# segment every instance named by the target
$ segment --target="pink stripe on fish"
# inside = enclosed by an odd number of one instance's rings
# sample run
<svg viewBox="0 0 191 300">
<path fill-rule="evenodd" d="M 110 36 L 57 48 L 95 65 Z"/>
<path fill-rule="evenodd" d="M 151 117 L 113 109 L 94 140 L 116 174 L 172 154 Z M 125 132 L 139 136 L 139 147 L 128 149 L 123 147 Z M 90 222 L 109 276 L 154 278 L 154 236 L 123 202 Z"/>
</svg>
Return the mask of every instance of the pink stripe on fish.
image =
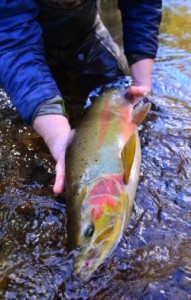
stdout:
<svg viewBox="0 0 191 300">
<path fill-rule="evenodd" d="M 105 138 L 109 124 L 110 109 L 109 111 L 109 109 L 110 105 L 108 101 L 107 100 L 104 104 L 104 106 L 101 114 L 100 123 L 100 133 L 98 137 L 98 146 L 101 147 Z"/>
</svg>

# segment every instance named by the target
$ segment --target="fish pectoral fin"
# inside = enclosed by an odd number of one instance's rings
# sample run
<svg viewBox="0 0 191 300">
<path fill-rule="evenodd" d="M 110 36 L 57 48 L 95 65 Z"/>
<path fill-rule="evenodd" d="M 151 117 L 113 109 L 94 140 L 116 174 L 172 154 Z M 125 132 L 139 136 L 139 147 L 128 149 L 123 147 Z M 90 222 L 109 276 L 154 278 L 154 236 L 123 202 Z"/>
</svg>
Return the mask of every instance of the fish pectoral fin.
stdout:
<svg viewBox="0 0 191 300">
<path fill-rule="evenodd" d="M 136 135 L 137 134 L 133 133 L 128 141 L 124 146 L 121 153 L 121 156 L 123 164 L 124 172 L 124 177 L 123 179 L 125 184 L 128 184 L 129 177 L 131 170 L 135 155 L 136 145 Z"/>
<path fill-rule="evenodd" d="M 139 125 L 144 120 L 148 113 L 151 107 L 151 102 L 146 98 L 145 102 L 144 100 L 140 101 L 138 105 L 137 104 L 133 111 L 133 122 L 137 125 Z"/>
</svg>

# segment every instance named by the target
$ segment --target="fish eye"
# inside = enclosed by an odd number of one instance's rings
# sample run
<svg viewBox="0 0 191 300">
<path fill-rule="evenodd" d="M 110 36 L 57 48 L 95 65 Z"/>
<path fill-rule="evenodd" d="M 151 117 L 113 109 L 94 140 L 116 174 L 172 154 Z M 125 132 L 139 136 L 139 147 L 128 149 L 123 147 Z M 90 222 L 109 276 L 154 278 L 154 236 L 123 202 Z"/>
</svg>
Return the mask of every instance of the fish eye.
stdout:
<svg viewBox="0 0 191 300">
<path fill-rule="evenodd" d="M 94 231 L 94 225 L 92 224 L 88 224 L 84 229 L 84 236 L 87 237 L 91 237 L 93 235 Z"/>
</svg>

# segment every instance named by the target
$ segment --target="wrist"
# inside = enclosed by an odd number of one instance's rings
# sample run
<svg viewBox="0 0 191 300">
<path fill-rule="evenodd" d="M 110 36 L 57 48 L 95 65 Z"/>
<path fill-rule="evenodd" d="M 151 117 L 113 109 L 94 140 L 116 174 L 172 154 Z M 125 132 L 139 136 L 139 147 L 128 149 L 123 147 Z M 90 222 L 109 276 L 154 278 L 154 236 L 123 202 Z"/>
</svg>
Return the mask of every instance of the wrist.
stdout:
<svg viewBox="0 0 191 300">
<path fill-rule="evenodd" d="M 42 116 L 38 116 L 34 119 L 33 126 L 34 130 L 41 136 L 52 153 L 53 155 L 54 150 L 52 149 L 56 149 L 57 145 L 60 141 L 60 139 L 67 140 L 68 140 L 69 137 L 71 132 L 71 128 L 69 123 L 67 117 L 66 117 L 62 115 L 44 115 Z"/>
<path fill-rule="evenodd" d="M 147 59 L 140 60 L 131 65 L 131 69 L 130 67 L 133 83 L 133 85 L 138 86 L 144 86 L 147 91 L 149 92 L 151 91 L 152 79 L 152 75 L 153 59 L 151 59 L 147 58 Z"/>
</svg>

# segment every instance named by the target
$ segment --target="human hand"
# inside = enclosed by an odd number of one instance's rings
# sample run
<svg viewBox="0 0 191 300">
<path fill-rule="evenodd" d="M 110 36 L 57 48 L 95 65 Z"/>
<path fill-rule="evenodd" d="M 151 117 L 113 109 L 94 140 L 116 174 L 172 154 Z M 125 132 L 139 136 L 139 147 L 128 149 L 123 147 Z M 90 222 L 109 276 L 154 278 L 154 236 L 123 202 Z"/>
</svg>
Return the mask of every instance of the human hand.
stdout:
<svg viewBox="0 0 191 300">
<path fill-rule="evenodd" d="M 129 101 L 134 104 L 140 100 L 145 96 L 146 96 L 150 93 L 151 89 L 151 83 L 152 79 L 151 77 L 152 73 L 153 59 L 143 59 L 133 64 L 130 69 L 132 77 L 133 83 L 127 90 L 125 96 L 125 98 Z"/>
<path fill-rule="evenodd" d="M 72 131 L 67 118 L 61 115 L 45 115 L 41 116 L 37 116 L 33 123 L 33 127 L 38 134 L 43 138 L 51 153 L 56 162 L 56 175 L 55 182 L 53 187 L 53 191 L 55 194 L 59 194 L 63 192 L 64 187 L 65 173 L 65 157 L 66 149 L 73 135 L 73 131 Z"/>
</svg>

